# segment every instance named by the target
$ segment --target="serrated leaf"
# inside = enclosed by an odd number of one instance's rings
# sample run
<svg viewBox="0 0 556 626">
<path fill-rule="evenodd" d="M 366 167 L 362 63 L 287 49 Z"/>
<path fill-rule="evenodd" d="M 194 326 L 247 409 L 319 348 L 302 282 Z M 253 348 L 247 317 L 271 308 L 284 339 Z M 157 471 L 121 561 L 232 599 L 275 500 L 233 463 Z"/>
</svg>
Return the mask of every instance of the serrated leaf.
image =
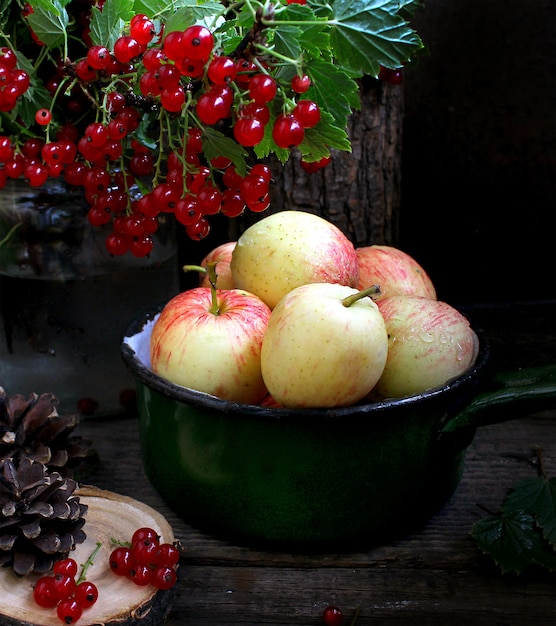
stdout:
<svg viewBox="0 0 556 626">
<path fill-rule="evenodd" d="M 346 130 L 334 126 L 332 116 L 322 110 L 321 115 L 321 119 L 316 126 L 305 130 L 305 134 L 304 141 L 298 146 L 299 150 L 303 156 L 309 156 L 308 161 L 318 161 L 323 157 L 327 157 L 330 153 L 330 149 L 342 150 L 347 152 L 351 151 L 351 145 Z"/>
<path fill-rule="evenodd" d="M 556 546 L 556 477 L 549 480 L 542 477 L 524 479 L 516 483 L 512 491 L 506 498 L 502 507 L 503 513 L 510 515 L 516 512 L 525 511 L 532 515 L 540 528 L 545 538 L 552 546 Z"/>
<path fill-rule="evenodd" d="M 277 52 L 284 56 L 293 60 L 297 59 L 300 56 L 301 52 L 300 40 L 301 32 L 300 28 L 294 25 L 283 25 L 276 28 L 274 35 L 274 47 Z"/>
<path fill-rule="evenodd" d="M 377 77 L 381 66 L 394 68 L 400 67 L 423 45 L 418 35 L 398 13 L 400 4 L 391 0 L 336 0 L 333 5 L 333 27 L 331 33 L 331 43 L 334 55 L 340 64 L 359 72 Z"/>
<path fill-rule="evenodd" d="M 288 38 L 287 29 L 295 28 L 295 45 L 302 49 L 311 56 L 318 56 L 323 52 L 329 51 L 330 45 L 330 41 L 328 33 L 329 28 L 325 20 L 320 20 L 308 5 L 292 4 L 277 16 L 274 27 L 276 32 L 281 38 Z M 281 21 L 296 22 L 295 27 L 285 24 L 281 24 Z M 277 43 L 277 49 L 280 53 L 279 43 Z"/>
<path fill-rule="evenodd" d="M 340 128 L 346 128 L 349 115 L 353 109 L 359 108 L 360 104 L 358 86 L 356 82 L 340 69 L 331 63 L 316 58 L 305 68 L 312 81 L 313 86 L 310 92 L 311 97 L 323 111 L 327 111 L 334 118 L 334 125 Z"/>
<path fill-rule="evenodd" d="M 519 511 L 515 511 L 509 514 L 487 516 L 476 522 L 472 527 L 471 534 L 481 550 L 492 558 L 501 569 L 503 573 L 521 573 L 528 565 L 539 564 L 552 571 L 556 571 L 556 553 L 543 537 L 532 515 Z"/>
<path fill-rule="evenodd" d="M 231 138 L 211 127 L 206 127 L 203 132 L 202 140 L 203 142 L 203 152 L 207 160 L 222 156 L 229 158 L 233 163 L 239 175 L 244 176 L 246 172 L 246 161 L 247 153 L 244 148 Z"/>
<path fill-rule="evenodd" d="M 134 14 L 133 4 L 133 0 L 106 0 L 101 12 L 97 7 L 92 7 L 91 12 L 90 34 L 93 44 L 105 46 L 112 50 L 116 41 L 120 37 L 126 21 L 129 21 Z"/>
<path fill-rule="evenodd" d="M 69 17 L 63 5 L 57 0 L 38 3 L 33 6 L 34 11 L 27 18 L 28 23 L 39 40 L 49 47 L 63 46 L 66 36 L 66 32 L 69 22 Z"/>
</svg>

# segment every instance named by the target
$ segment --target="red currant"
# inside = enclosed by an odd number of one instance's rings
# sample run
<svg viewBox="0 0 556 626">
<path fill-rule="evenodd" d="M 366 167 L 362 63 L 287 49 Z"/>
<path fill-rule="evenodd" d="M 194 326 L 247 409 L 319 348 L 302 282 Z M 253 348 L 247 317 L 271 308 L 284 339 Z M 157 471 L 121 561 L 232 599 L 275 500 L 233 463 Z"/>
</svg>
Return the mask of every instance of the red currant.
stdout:
<svg viewBox="0 0 556 626">
<path fill-rule="evenodd" d="M 318 161 L 308 162 L 302 159 L 300 162 L 302 169 L 306 172 L 310 174 L 314 173 L 322 169 L 331 162 L 331 156 L 323 157 Z"/>
<path fill-rule="evenodd" d="M 214 42 L 214 38 L 212 34 L 206 27 L 199 25 L 194 25 L 187 28 L 183 33 L 181 41 L 181 45 L 184 52 L 184 56 L 188 57 L 192 59 L 207 60 L 213 48 Z"/>
<path fill-rule="evenodd" d="M 147 538 L 133 543 L 132 549 L 134 558 L 138 563 L 147 564 L 154 562 L 157 554 L 159 545 L 158 540 L 155 541 Z"/>
<path fill-rule="evenodd" d="M 128 252 L 130 246 L 130 242 L 129 238 L 120 233 L 113 232 L 108 235 L 105 243 L 107 250 L 111 255 L 116 256 L 120 256 Z"/>
<path fill-rule="evenodd" d="M 332 605 L 328 605 L 324 610 L 322 615 L 324 623 L 328 626 L 341 626 L 343 619 L 343 614 L 340 608 Z"/>
<path fill-rule="evenodd" d="M 30 186 L 36 187 L 40 187 L 45 183 L 48 178 L 48 170 L 44 164 L 38 163 L 30 163 L 24 170 L 24 174 L 25 178 Z"/>
<path fill-rule="evenodd" d="M 137 14 L 130 20 L 130 35 L 141 44 L 148 44 L 152 39 L 155 34 L 155 29 L 154 24 L 145 14 Z"/>
<path fill-rule="evenodd" d="M 136 561 L 131 549 L 123 546 L 121 546 L 114 549 L 111 554 L 109 560 L 109 564 L 112 571 L 116 574 L 122 576 L 128 576 L 131 571 L 136 565 Z"/>
<path fill-rule="evenodd" d="M 253 203 L 264 197 L 268 192 L 269 182 L 262 177 L 252 173 L 250 173 L 242 179 L 240 189 L 240 193 L 246 204 Z"/>
<path fill-rule="evenodd" d="M 156 543 L 160 543 L 160 535 L 154 529 L 147 526 L 143 526 L 135 531 L 131 537 L 131 546 L 139 541 L 143 541 L 147 540 Z"/>
<path fill-rule="evenodd" d="M 65 598 L 57 605 L 57 615 L 62 622 L 67 625 L 76 623 L 81 617 L 83 612 L 83 608 L 79 601 L 74 598 Z"/>
<path fill-rule="evenodd" d="M 86 580 L 78 584 L 74 594 L 74 598 L 80 603 L 83 608 L 88 608 L 94 605 L 98 598 L 98 590 L 95 584 Z"/>
<path fill-rule="evenodd" d="M 189 195 L 179 200 L 176 205 L 175 212 L 175 216 L 178 222 L 185 226 L 192 226 L 198 222 L 201 218 L 202 214 L 198 206 L 196 199 Z"/>
<path fill-rule="evenodd" d="M 185 103 L 185 93 L 184 88 L 177 84 L 175 87 L 163 90 L 161 94 L 161 104 L 168 112 L 175 113 L 180 112 Z"/>
<path fill-rule="evenodd" d="M 249 81 L 249 93 L 252 99 L 257 103 L 266 103 L 271 101 L 275 97 L 277 90 L 276 80 L 272 76 L 265 74 L 257 74 Z"/>
<path fill-rule="evenodd" d="M 14 153 L 14 149 L 9 136 L 0 136 L 0 162 L 4 162 L 4 163 L 12 158 Z M 36 155 L 40 152 L 41 143 L 37 147 Z"/>
<path fill-rule="evenodd" d="M 76 582 L 74 576 L 72 575 L 61 573 L 56 573 L 53 578 L 53 593 L 59 600 L 73 596 L 76 586 Z"/>
<path fill-rule="evenodd" d="M 230 218 L 237 217 L 241 215 L 245 209 L 245 204 L 241 196 L 238 191 L 231 189 L 226 189 L 223 193 L 221 208 L 220 210 L 223 215 Z"/>
<path fill-rule="evenodd" d="M 196 112 L 201 122 L 208 125 L 212 125 L 227 117 L 230 112 L 230 103 L 227 102 L 224 96 L 219 94 L 211 90 L 201 95 L 196 105 Z"/>
<path fill-rule="evenodd" d="M 47 125 L 51 122 L 52 118 L 52 114 L 50 110 L 45 108 L 41 108 L 36 112 L 35 116 L 35 120 L 38 124 L 43 126 Z"/>
<path fill-rule="evenodd" d="M 235 79 L 237 72 L 237 68 L 235 62 L 230 57 L 224 56 L 215 56 L 208 66 L 207 73 L 209 80 L 215 84 L 224 85 Z"/>
<path fill-rule="evenodd" d="M 148 564 L 144 563 L 138 563 L 135 567 L 130 573 L 129 577 L 132 582 L 139 586 L 146 586 L 152 582 L 152 573 L 153 571 Z"/>
<path fill-rule="evenodd" d="M 159 547 L 158 551 L 156 555 L 156 565 L 165 565 L 169 567 L 174 567 L 178 563 L 180 554 L 178 549 L 175 545 L 168 543 L 161 543 Z"/>
<path fill-rule="evenodd" d="M 234 137 L 239 144 L 245 147 L 252 147 L 261 142 L 264 137 L 264 126 L 262 122 L 256 118 L 250 118 L 242 117 L 237 120 L 234 126 L 233 131 Z"/>
<path fill-rule="evenodd" d="M 133 239 L 130 244 L 130 252 L 136 257 L 140 258 L 147 257 L 153 249 L 154 245 L 153 239 L 149 236 L 145 235 L 145 236 L 134 238 Z"/>
<path fill-rule="evenodd" d="M 291 149 L 299 145 L 304 140 L 304 130 L 298 119 L 293 114 L 280 114 L 276 119 L 274 123 L 272 135 L 274 141 L 279 148 L 287 149 Z"/>
<path fill-rule="evenodd" d="M 207 219 L 202 216 L 195 224 L 191 225 L 186 225 L 185 229 L 188 237 L 193 240 L 199 241 L 205 238 L 209 234 L 210 230 L 210 225 Z"/>
<path fill-rule="evenodd" d="M 33 593 L 34 601 L 40 606 L 46 608 L 51 608 L 57 605 L 59 600 L 54 593 L 54 585 L 53 587 L 54 580 L 52 576 L 43 576 L 38 579 L 33 588 Z"/>
<path fill-rule="evenodd" d="M 111 55 L 109 50 L 105 46 L 99 45 L 93 45 L 87 52 L 86 58 L 89 65 L 91 67 L 94 69 L 99 70 L 107 69 L 111 62 Z"/>
<path fill-rule="evenodd" d="M 114 55 L 118 61 L 125 64 L 131 62 L 141 54 L 142 50 L 142 45 L 130 35 L 123 35 L 117 39 L 114 45 Z"/>
<path fill-rule="evenodd" d="M 304 93 L 310 88 L 311 84 L 311 80 L 309 76 L 305 74 L 301 75 L 297 74 L 291 79 L 291 87 L 293 91 L 299 94 Z"/>
<path fill-rule="evenodd" d="M 297 104 L 292 113 L 299 121 L 303 128 L 311 128 L 317 125 L 320 120 L 321 115 L 319 106 L 314 102 L 310 100 L 300 100 Z"/>
<path fill-rule="evenodd" d="M 97 71 L 91 66 L 86 58 L 78 61 L 75 66 L 75 72 L 77 76 L 81 81 L 86 82 L 91 82 L 97 80 Z"/>
<path fill-rule="evenodd" d="M 378 79 L 391 84 L 402 84 L 403 80 L 402 68 L 393 69 L 382 66 L 381 67 L 379 72 Z"/>
<path fill-rule="evenodd" d="M 154 586 L 158 589 L 163 590 L 167 590 L 173 587 L 177 580 L 177 573 L 173 568 L 168 566 L 163 565 L 155 568 L 152 574 L 151 581 Z"/>
<path fill-rule="evenodd" d="M 57 561 L 54 565 L 53 568 L 53 574 L 63 574 L 74 577 L 77 574 L 78 568 L 77 562 L 71 558 L 68 558 Z"/>
</svg>

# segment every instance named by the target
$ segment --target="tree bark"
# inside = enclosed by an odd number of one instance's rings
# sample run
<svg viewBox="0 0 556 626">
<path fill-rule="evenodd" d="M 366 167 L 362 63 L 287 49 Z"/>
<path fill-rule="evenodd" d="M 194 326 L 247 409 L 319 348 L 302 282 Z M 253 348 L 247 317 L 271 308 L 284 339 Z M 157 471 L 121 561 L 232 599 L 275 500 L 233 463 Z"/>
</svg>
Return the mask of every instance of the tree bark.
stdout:
<svg viewBox="0 0 556 626">
<path fill-rule="evenodd" d="M 402 125 L 403 117 L 403 89 L 401 85 L 393 85 L 370 78 L 360 80 L 361 92 L 361 109 L 350 116 L 348 132 L 352 145 L 352 153 L 333 151 L 331 164 L 315 174 L 306 174 L 294 154 L 283 167 L 274 156 L 268 161 L 272 168 L 274 180 L 271 192 L 271 208 L 260 215 L 248 213 L 231 225 L 230 239 L 235 239 L 249 225 L 271 213 L 286 210 L 302 210 L 317 214 L 334 223 L 351 239 L 355 246 L 377 244 L 398 245 L 401 174 Z"/>
</svg>

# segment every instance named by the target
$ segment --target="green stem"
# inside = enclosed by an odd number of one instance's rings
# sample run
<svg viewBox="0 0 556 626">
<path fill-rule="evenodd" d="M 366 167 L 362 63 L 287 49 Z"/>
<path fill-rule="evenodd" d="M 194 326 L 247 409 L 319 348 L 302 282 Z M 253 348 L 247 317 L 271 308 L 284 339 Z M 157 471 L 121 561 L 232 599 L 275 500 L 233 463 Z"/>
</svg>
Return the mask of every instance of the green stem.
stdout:
<svg viewBox="0 0 556 626">
<path fill-rule="evenodd" d="M 350 623 L 350 626 L 354 626 L 359 616 L 361 609 L 361 608 L 359 605 L 355 610 L 354 615 Z"/>
<path fill-rule="evenodd" d="M 22 225 L 20 221 L 13 226 L 11 228 L 8 232 L 3 239 L 0 240 L 0 246 L 1 246 L 8 242 L 18 228 Z"/>
<path fill-rule="evenodd" d="M 379 285 L 373 285 L 345 298 L 342 300 L 342 304 L 346 307 L 350 306 L 357 301 L 367 296 L 372 298 L 373 295 L 377 295 L 381 294 Z"/>
<path fill-rule="evenodd" d="M 196 271 L 207 274 L 209 280 L 211 292 L 211 306 L 208 311 L 214 315 L 220 315 L 220 309 L 218 301 L 216 283 L 217 279 L 216 266 L 218 261 L 212 261 L 207 263 L 206 269 L 205 267 L 193 265 L 186 265 L 181 268 L 185 271 Z"/>
<path fill-rule="evenodd" d="M 86 579 L 86 574 L 89 567 L 93 565 L 94 559 L 102 546 L 102 542 L 97 542 L 96 547 L 81 568 L 81 571 L 77 580 L 76 583 L 78 585 Z"/>
</svg>

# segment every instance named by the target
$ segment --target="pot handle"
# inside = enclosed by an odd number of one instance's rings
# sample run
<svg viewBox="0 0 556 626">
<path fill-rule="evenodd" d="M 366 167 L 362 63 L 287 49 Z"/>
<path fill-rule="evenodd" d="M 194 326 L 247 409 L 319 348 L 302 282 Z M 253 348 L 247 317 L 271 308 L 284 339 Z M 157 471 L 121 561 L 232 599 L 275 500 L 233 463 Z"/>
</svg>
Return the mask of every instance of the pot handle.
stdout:
<svg viewBox="0 0 556 626">
<path fill-rule="evenodd" d="M 491 380 L 489 389 L 480 393 L 466 406 L 447 421 L 440 430 L 442 434 L 453 433 L 463 430 L 474 429 L 478 427 L 515 419 L 524 415 L 556 407 L 556 365 L 551 364 L 543 366 L 527 368 L 515 371 L 497 373 Z"/>
</svg>

